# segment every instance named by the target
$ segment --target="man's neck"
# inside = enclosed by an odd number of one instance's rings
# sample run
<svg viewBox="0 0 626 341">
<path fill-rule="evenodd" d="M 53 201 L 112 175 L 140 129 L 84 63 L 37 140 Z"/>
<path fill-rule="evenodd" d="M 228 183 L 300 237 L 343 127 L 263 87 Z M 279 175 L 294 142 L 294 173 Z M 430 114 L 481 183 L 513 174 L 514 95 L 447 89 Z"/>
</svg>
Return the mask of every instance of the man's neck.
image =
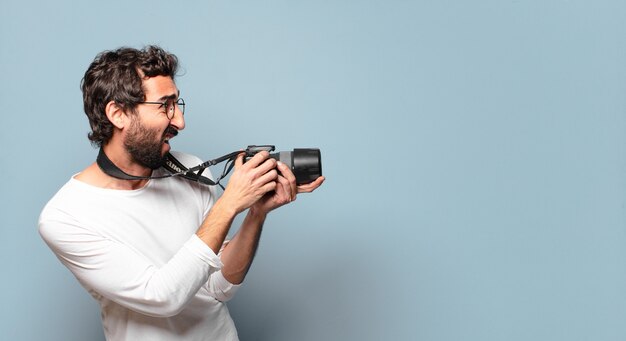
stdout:
<svg viewBox="0 0 626 341">
<path fill-rule="evenodd" d="M 134 190 L 139 189 L 145 186 L 149 180 L 145 179 L 137 180 L 132 180 L 120 179 L 110 175 L 105 172 L 98 163 L 94 163 L 74 177 L 75 179 L 97 187 L 110 189 L 123 190 Z M 115 147 L 110 143 L 102 147 L 102 150 L 113 165 L 125 173 L 136 176 L 150 176 L 152 171 L 148 168 L 132 162 L 130 157 L 124 149 Z"/>
<path fill-rule="evenodd" d="M 152 171 L 150 168 L 146 167 L 135 162 L 122 145 L 110 143 L 102 147 L 102 150 L 108 159 L 118 168 L 123 172 L 130 175 L 141 177 L 147 177 L 151 175 Z"/>
</svg>

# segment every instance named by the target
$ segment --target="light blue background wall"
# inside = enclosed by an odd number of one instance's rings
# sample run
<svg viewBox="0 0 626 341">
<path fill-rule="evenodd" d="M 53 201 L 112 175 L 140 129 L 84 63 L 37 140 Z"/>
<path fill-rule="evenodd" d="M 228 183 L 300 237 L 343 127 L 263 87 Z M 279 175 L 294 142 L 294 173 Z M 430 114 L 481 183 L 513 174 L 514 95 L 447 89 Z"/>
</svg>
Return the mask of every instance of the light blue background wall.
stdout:
<svg viewBox="0 0 626 341">
<path fill-rule="evenodd" d="M 82 111 L 79 81 L 94 56 L 101 50 L 157 43 L 178 55 L 186 72 L 177 82 L 188 104 L 187 129 L 174 140 L 173 147 L 209 159 L 251 144 L 275 143 L 282 150 L 298 147 L 321 147 L 327 182 L 319 191 L 274 214 L 267 224 L 260 250 L 246 285 L 229 305 L 244 340 L 626 340 L 626 3 L 619 1 L 461 1 L 139 1 L 2 1 L 0 15 L 1 200 L 0 340 L 102 340 L 98 307 L 46 248 L 35 229 L 41 207 L 69 177 L 93 161 L 97 152 L 87 142 L 88 123 Z"/>
</svg>

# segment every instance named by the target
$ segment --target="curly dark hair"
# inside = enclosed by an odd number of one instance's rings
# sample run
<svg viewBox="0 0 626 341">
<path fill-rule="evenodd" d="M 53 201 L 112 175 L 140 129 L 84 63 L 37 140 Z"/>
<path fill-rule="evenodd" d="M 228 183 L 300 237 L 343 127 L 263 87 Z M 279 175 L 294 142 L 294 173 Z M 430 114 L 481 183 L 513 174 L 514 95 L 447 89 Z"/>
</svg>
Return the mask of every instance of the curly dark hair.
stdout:
<svg viewBox="0 0 626 341">
<path fill-rule="evenodd" d="M 145 95 L 142 86 L 142 79 L 147 77 L 162 76 L 168 76 L 174 79 L 178 68 L 178 60 L 175 55 L 167 52 L 160 47 L 150 45 L 140 50 L 132 48 L 123 47 L 116 50 L 100 52 L 89 66 L 81 82 L 81 89 L 83 93 L 84 110 L 88 118 L 92 130 L 88 135 L 89 140 L 95 145 L 99 147 L 108 142 L 112 136 L 113 126 L 107 117 L 105 111 L 107 103 L 113 101 L 134 114 L 138 102 L 145 101 Z"/>
</svg>

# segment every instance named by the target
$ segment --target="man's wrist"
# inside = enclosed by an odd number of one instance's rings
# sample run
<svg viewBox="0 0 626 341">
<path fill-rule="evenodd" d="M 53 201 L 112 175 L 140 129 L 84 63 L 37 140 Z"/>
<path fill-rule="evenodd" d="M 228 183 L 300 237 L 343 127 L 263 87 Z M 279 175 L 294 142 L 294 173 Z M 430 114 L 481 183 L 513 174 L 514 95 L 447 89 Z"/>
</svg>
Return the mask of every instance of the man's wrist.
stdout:
<svg viewBox="0 0 626 341">
<path fill-rule="evenodd" d="M 252 205 L 248 211 L 248 216 L 253 219 L 256 220 L 263 221 L 266 219 L 268 212 L 260 208 L 255 205 Z"/>
<path fill-rule="evenodd" d="M 215 203 L 212 208 L 212 210 L 219 212 L 220 214 L 234 218 L 240 211 L 236 206 L 232 204 L 224 197 L 220 197 Z"/>
</svg>

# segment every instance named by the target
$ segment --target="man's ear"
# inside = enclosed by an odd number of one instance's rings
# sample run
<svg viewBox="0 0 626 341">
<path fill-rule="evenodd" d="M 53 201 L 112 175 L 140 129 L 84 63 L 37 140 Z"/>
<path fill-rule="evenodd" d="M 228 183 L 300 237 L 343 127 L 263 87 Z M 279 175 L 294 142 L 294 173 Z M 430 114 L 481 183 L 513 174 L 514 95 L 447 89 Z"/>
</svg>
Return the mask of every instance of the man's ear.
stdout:
<svg viewBox="0 0 626 341">
<path fill-rule="evenodd" d="M 106 115 L 109 120 L 116 128 L 121 129 L 125 126 L 127 117 L 122 107 L 114 101 L 111 101 L 106 104 L 105 111 Z"/>
</svg>

